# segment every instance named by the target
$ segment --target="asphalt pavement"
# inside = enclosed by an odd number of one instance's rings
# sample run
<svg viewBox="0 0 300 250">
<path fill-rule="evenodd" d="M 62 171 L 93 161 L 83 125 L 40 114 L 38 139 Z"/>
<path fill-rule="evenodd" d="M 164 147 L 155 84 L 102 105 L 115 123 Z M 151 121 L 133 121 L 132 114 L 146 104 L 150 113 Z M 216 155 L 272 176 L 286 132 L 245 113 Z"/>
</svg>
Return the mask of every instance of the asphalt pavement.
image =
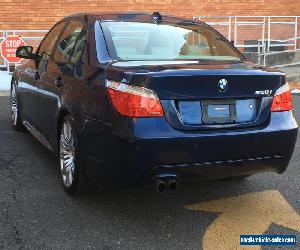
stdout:
<svg viewBox="0 0 300 250">
<path fill-rule="evenodd" d="M 207 181 L 185 184 L 175 193 L 157 194 L 152 186 L 130 190 L 108 190 L 77 198 L 69 197 L 62 189 L 59 177 L 59 173 L 54 157 L 28 133 L 17 132 L 11 127 L 9 113 L 8 96 L 0 96 L 0 249 L 204 249 L 215 249 L 216 243 L 219 249 L 233 249 L 239 240 L 234 234 L 248 232 L 260 232 L 270 234 L 296 234 L 300 242 L 300 139 L 298 139 L 295 151 L 290 165 L 284 174 L 268 173 L 254 175 L 243 181 Z M 300 123 L 300 95 L 294 95 L 295 111 L 298 122 Z M 263 247 L 263 249 L 281 249 L 277 247 Z"/>
</svg>

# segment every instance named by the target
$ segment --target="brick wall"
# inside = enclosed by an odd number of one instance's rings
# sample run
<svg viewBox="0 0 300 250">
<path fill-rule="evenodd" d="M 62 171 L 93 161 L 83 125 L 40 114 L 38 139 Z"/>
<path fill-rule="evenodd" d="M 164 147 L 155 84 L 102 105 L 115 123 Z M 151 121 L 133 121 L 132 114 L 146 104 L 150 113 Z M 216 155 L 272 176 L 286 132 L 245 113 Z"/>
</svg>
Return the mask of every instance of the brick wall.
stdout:
<svg viewBox="0 0 300 250">
<path fill-rule="evenodd" d="M 201 0 L 151 0 L 153 1 L 139 0 L 72 0 L 0 0 L 0 29 L 48 29 L 58 20 L 62 17 L 72 13 L 81 12 L 108 12 L 131 11 L 144 11 L 149 12 L 158 11 L 165 13 L 192 18 L 194 15 L 211 16 L 238 15 L 300 15 L 300 0 Z"/>
</svg>

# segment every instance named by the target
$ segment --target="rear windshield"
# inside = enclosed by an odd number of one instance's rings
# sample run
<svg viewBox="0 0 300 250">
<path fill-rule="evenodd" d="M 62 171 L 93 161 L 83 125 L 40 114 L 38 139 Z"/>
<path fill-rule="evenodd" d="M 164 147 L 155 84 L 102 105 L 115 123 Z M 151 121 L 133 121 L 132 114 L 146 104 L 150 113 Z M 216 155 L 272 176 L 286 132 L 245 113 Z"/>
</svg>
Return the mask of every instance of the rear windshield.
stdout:
<svg viewBox="0 0 300 250">
<path fill-rule="evenodd" d="M 151 60 L 184 60 L 227 61 L 240 61 L 244 59 L 238 51 L 234 48 L 222 37 L 212 29 L 204 25 L 182 25 L 166 23 L 157 24 L 153 23 L 121 22 L 109 22 L 101 22 L 110 56 L 114 59 L 127 61 L 136 60 L 150 61 Z"/>
</svg>

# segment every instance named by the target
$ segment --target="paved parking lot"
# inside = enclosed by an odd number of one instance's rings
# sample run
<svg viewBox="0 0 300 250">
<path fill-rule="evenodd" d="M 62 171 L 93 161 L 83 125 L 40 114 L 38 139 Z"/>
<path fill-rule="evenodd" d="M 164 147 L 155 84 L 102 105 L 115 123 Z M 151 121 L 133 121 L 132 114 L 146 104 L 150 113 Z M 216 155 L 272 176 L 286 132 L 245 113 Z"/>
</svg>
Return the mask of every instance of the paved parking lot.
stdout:
<svg viewBox="0 0 300 250">
<path fill-rule="evenodd" d="M 135 190 L 114 190 L 93 194 L 80 198 L 72 198 L 65 194 L 61 187 L 54 157 L 28 133 L 15 132 L 10 125 L 8 106 L 8 97 L 1 96 L 0 101 L 0 249 L 223 249 L 233 249 L 239 245 L 239 233 L 296 234 L 300 240 L 300 140 L 299 137 L 293 158 L 287 171 L 281 175 L 269 173 L 252 176 L 244 181 L 209 181 L 185 184 L 177 193 L 156 193 L 152 187 L 146 187 Z M 300 124 L 300 95 L 294 97 L 297 119 Z"/>
</svg>

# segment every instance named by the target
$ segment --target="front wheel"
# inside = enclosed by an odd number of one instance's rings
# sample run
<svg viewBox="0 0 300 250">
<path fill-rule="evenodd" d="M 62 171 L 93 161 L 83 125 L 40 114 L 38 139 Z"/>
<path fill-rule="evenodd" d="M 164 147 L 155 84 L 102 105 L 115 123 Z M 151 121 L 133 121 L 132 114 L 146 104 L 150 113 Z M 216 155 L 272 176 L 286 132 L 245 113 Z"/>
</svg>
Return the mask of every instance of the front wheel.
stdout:
<svg viewBox="0 0 300 250">
<path fill-rule="evenodd" d="M 11 87 L 10 104 L 11 114 L 11 118 L 12 124 L 15 130 L 20 131 L 24 131 L 24 127 L 21 120 L 20 112 L 18 103 L 17 92 L 15 83 L 12 83 Z"/>
<path fill-rule="evenodd" d="M 83 194 L 89 192 L 92 188 L 91 184 L 87 181 L 85 176 L 84 169 L 80 155 L 80 150 L 78 142 L 78 138 L 74 127 L 72 118 L 68 114 L 64 119 L 62 123 L 60 131 L 59 146 L 59 163 L 62 182 L 64 188 L 67 193 L 71 195 L 78 195 Z"/>
</svg>

